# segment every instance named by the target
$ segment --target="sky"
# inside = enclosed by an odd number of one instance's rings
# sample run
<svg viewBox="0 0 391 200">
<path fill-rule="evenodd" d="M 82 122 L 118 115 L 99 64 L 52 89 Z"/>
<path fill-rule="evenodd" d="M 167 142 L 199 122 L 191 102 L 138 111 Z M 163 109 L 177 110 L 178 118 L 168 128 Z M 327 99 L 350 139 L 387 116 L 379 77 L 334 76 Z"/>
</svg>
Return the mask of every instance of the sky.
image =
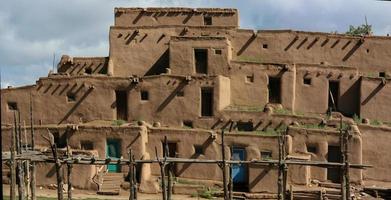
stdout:
<svg viewBox="0 0 391 200">
<path fill-rule="evenodd" d="M 299 30 L 344 33 L 350 25 L 360 25 L 364 23 L 366 15 L 369 24 L 373 26 L 374 35 L 382 35 L 391 34 L 391 2 L 371 0 L 159 0 L 55 0 L 0 0 L 0 57 L 1 87 L 13 86 L 13 87 L 32 84 L 40 77 L 47 76 L 49 70 L 53 69 L 53 59 L 56 66 L 61 55 L 82 56 L 107 56 L 109 46 L 108 42 L 109 26 L 113 24 L 114 16 L 113 12 L 115 7 L 216 7 L 235 8 L 239 9 L 240 24 L 241 28 L 254 29 L 290 29 Z"/>
</svg>

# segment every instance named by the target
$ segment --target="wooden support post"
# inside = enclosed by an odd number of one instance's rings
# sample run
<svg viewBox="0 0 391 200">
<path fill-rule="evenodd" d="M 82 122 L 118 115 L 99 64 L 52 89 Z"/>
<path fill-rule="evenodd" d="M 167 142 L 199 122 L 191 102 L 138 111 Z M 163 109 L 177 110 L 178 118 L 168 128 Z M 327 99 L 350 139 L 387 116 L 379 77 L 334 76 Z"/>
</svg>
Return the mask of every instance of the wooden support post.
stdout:
<svg viewBox="0 0 391 200">
<path fill-rule="evenodd" d="M 11 156 L 10 167 L 11 177 L 10 194 L 10 200 L 16 200 L 16 171 L 15 166 L 15 151 L 14 147 L 11 147 L 10 152 L 11 150 Z M 12 144 L 15 142 L 10 143 Z M 14 146 L 13 144 L 12 146 Z"/>
<path fill-rule="evenodd" d="M 285 163 L 283 160 L 283 143 L 282 138 L 283 138 L 281 134 L 279 134 L 278 139 L 279 152 L 278 169 L 278 200 L 284 200 L 284 188 L 283 184 L 284 176 L 284 169 Z"/>
<path fill-rule="evenodd" d="M 16 134 L 17 130 L 16 125 L 16 115 L 14 112 L 14 123 L 13 128 L 11 134 L 11 149 L 10 147 L 11 154 L 10 165 L 11 177 L 10 196 L 10 200 L 15 200 L 16 198 L 16 163 L 15 159 L 16 143 Z"/>
<path fill-rule="evenodd" d="M 344 149 L 345 143 L 344 134 L 342 128 L 343 125 L 342 116 L 340 116 L 340 125 L 339 129 L 340 135 L 340 140 L 341 158 L 342 156 L 341 162 L 342 164 L 345 164 L 345 156 Z M 346 188 L 345 167 L 344 165 L 341 165 L 340 170 L 341 168 L 342 173 L 341 190 L 341 192 L 342 200 L 347 200 L 346 196 L 347 194 Z"/>
<path fill-rule="evenodd" d="M 133 166 L 132 171 L 133 169 L 133 189 L 134 199 L 137 199 L 137 194 L 138 190 L 137 183 L 137 177 L 136 175 L 137 173 L 135 160 L 135 156 L 133 154 L 132 158 L 132 162 Z"/>
<path fill-rule="evenodd" d="M 157 148 L 155 147 L 156 158 L 158 161 L 160 167 L 161 175 L 161 180 L 162 194 L 162 198 L 163 200 L 167 200 L 166 191 L 165 178 L 165 174 L 164 170 L 165 166 L 165 161 L 161 161 L 159 158 L 157 151 Z"/>
<path fill-rule="evenodd" d="M 222 159 L 222 166 L 221 166 L 223 174 L 223 185 L 224 195 L 224 199 L 229 199 L 228 193 L 227 176 L 226 162 L 225 155 L 225 150 L 224 135 L 224 128 L 221 132 L 221 141 Z"/>
<path fill-rule="evenodd" d="M 36 200 L 36 179 L 35 163 L 33 162 L 31 162 L 30 171 L 31 169 L 31 180 L 30 184 L 31 192 L 31 200 Z M 31 148 L 34 152 L 35 146 L 34 130 L 33 119 L 33 110 L 32 99 L 32 95 L 30 92 L 30 124 L 31 142 Z"/>
<path fill-rule="evenodd" d="M 134 200 L 134 180 L 133 176 L 134 176 L 133 172 L 133 168 L 132 153 L 132 149 L 129 149 L 128 153 L 129 159 L 129 177 L 130 191 L 129 200 Z"/>
<path fill-rule="evenodd" d="M 232 169 L 232 164 L 227 165 L 229 166 L 229 200 L 232 200 L 233 198 L 233 184 Z M 229 160 L 232 160 L 232 156 L 233 154 L 232 150 L 233 150 L 232 148 L 230 149 L 231 155 L 231 159 Z"/>
<path fill-rule="evenodd" d="M 347 200 L 350 199 L 350 182 L 349 167 L 350 169 L 349 159 L 348 144 L 349 134 L 348 130 L 345 130 L 344 133 L 344 156 L 345 160 L 344 173 L 345 182 L 346 198 Z"/>
<path fill-rule="evenodd" d="M 19 200 L 23 200 L 25 196 L 24 187 L 25 183 L 24 182 L 24 177 L 23 160 L 19 160 L 18 162 L 17 160 L 17 171 L 18 177 L 17 175 L 18 181 L 18 194 Z M 17 141 L 17 153 L 18 155 L 22 154 L 22 146 L 21 127 L 21 122 L 20 111 L 18 111 L 18 122 Z"/>
<path fill-rule="evenodd" d="M 287 138 L 286 140 L 287 130 L 285 130 L 283 135 L 282 136 L 282 141 L 283 145 L 282 146 L 283 164 L 283 199 L 285 199 L 287 194 L 287 179 L 288 165 L 286 163 L 286 159 L 287 155 L 286 150 L 286 144 Z"/>
<path fill-rule="evenodd" d="M 61 169 L 61 163 L 59 157 L 58 158 L 57 148 L 56 144 L 54 142 L 54 138 L 49 129 L 47 129 L 49 137 L 44 137 L 42 134 L 42 137 L 46 140 L 47 140 L 50 145 L 53 156 L 55 163 L 56 172 L 57 186 L 57 192 L 58 200 L 63 200 L 63 183 Z"/>
<path fill-rule="evenodd" d="M 68 200 L 72 200 L 72 177 L 71 179 L 73 165 L 69 163 L 67 163 L 67 182 L 68 186 L 67 190 Z M 69 140 L 68 134 L 67 137 L 67 157 L 69 158 L 71 157 L 71 153 L 69 147 L 68 138 Z"/>
<path fill-rule="evenodd" d="M 165 164 L 165 168 L 167 168 L 168 175 L 167 180 L 167 200 L 171 200 L 172 196 L 172 190 L 171 169 L 171 163 L 167 163 L 169 164 Z M 164 157 L 164 162 L 166 163 L 167 158 L 169 155 L 169 149 L 167 139 L 167 138 L 165 135 L 164 142 L 164 146 L 165 150 Z"/>
</svg>

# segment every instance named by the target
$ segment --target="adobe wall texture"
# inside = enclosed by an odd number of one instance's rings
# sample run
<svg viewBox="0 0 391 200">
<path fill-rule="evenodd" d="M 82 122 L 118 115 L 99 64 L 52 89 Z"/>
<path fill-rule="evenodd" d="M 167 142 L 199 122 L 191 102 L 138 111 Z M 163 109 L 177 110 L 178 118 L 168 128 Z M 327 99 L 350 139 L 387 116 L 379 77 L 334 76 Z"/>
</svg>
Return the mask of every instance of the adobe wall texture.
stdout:
<svg viewBox="0 0 391 200">
<path fill-rule="evenodd" d="M 226 136 L 227 153 L 230 147 L 240 147 L 245 150 L 245 160 L 260 159 L 263 151 L 271 152 L 271 159 L 278 159 L 277 131 L 288 129 L 288 158 L 309 161 L 327 161 L 330 148 L 340 146 L 339 128 L 336 119 L 339 115 L 352 134 L 349 140 L 350 163 L 374 165 L 373 169 L 363 170 L 351 170 L 351 182 L 357 184 L 365 184 L 370 181 L 390 182 L 391 178 L 387 174 L 390 162 L 386 159 L 378 159 L 390 155 L 385 149 L 389 133 L 391 92 L 389 63 L 391 58 L 391 37 L 359 36 L 286 30 L 247 30 L 238 28 L 238 12 L 234 9 L 148 8 L 116 8 L 115 21 L 109 32 L 109 55 L 105 57 L 75 57 L 64 55 L 58 65 L 58 72 L 41 78 L 33 85 L 1 90 L 1 115 L 3 151 L 9 150 L 10 138 L 10 129 L 15 113 L 20 112 L 22 122 L 30 122 L 30 96 L 32 102 L 34 122 L 37 128 L 37 148 L 46 148 L 47 144 L 38 135 L 49 129 L 58 132 L 61 141 L 68 136 L 70 149 L 84 151 L 82 143 L 86 141 L 93 143 L 92 153 L 102 158 L 106 157 L 107 139 L 118 139 L 121 155 L 125 157 L 128 149 L 132 147 L 138 159 L 150 159 L 155 157 L 155 146 L 161 156 L 164 136 L 176 144 L 178 158 L 217 159 L 221 157 L 219 130 L 224 129 L 233 121 L 233 131 Z M 250 192 L 276 192 L 277 171 L 272 167 L 249 165 L 246 169 L 246 183 Z M 222 174 L 219 167 L 203 164 L 177 164 L 176 169 L 177 177 L 220 183 Z M 289 168 L 288 181 L 295 185 L 309 185 L 312 180 L 329 181 L 328 169 L 305 166 L 293 166 Z M 158 179 L 160 170 L 157 164 L 146 164 L 141 167 L 141 192 L 155 192 L 159 190 Z M 74 170 L 79 177 L 76 184 L 79 188 L 95 188 L 90 178 L 97 174 L 97 168 L 80 167 Z M 43 172 L 51 171 L 52 165 L 43 165 L 38 168 Z M 195 145 L 201 145 L 204 153 L 195 155 Z M 68 133 L 70 126 L 79 126 L 79 130 Z M 45 175 L 49 182 L 53 180 L 51 175 Z M 195 55 L 198 50 L 202 50 L 201 55 Z M 122 172 L 127 173 L 127 167 L 123 167 Z M 43 175 L 38 182 L 45 180 Z M 375 126 L 362 125 L 370 123 Z"/>
</svg>

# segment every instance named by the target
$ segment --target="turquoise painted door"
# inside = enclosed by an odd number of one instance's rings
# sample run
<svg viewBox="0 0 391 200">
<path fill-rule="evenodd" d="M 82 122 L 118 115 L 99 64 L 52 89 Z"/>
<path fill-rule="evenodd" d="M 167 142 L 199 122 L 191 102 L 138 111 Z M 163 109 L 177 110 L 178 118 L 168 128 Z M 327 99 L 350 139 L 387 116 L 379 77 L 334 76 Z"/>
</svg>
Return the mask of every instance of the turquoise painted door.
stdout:
<svg viewBox="0 0 391 200">
<path fill-rule="evenodd" d="M 233 164 L 232 167 L 232 175 L 233 183 L 236 184 L 242 184 L 247 182 L 247 178 L 246 165 L 242 164 Z M 245 149 L 241 148 L 233 147 L 232 152 L 232 160 L 245 160 Z"/>
<path fill-rule="evenodd" d="M 120 144 L 119 140 L 115 139 L 107 139 L 106 150 L 106 157 L 111 158 L 120 158 Z M 116 164 L 109 164 L 107 167 L 109 172 L 119 172 L 120 170 L 120 166 Z"/>
</svg>

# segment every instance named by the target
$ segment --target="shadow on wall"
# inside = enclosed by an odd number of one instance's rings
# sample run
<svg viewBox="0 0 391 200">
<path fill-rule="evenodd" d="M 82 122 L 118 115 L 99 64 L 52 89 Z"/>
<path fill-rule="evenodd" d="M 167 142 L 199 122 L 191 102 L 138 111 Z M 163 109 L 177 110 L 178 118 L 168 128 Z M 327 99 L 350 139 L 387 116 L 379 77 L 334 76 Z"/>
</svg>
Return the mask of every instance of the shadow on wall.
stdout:
<svg viewBox="0 0 391 200">
<path fill-rule="evenodd" d="M 84 94 L 80 99 L 68 112 L 64 117 L 58 124 L 58 125 L 67 120 L 69 117 L 80 105 L 87 97 L 92 91 L 93 91 L 94 87 L 90 87 Z"/>
<path fill-rule="evenodd" d="M 254 34 L 252 34 L 245 44 L 241 47 L 241 49 L 237 52 L 237 56 L 240 56 L 248 47 L 256 38 L 256 35 Z"/>
<path fill-rule="evenodd" d="M 370 100 L 371 99 L 386 85 L 382 83 L 384 82 L 381 82 L 367 97 L 361 104 L 362 105 L 366 105 Z"/>
<path fill-rule="evenodd" d="M 162 102 L 157 109 L 157 112 L 161 112 L 170 102 L 174 99 L 178 92 L 182 91 L 185 86 L 187 85 L 187 81 L 183 80 L 184 81 L 181 81 L 175 90 Z"/>
<path fill-rule="evenodd" d="M 177 176 L 183 175 L 181 174 L 183 173 L 193 164 L 191 163 L 184 163 L 181 168 L 179 171 L 178 169 Z M 207 149 L 213 142 L 215 140 L 211 137 L 207 137 L 209 138 L 201 145 L 203 150 Z M 197 154 L 195 153 L 188 159 L 198 159 L 200 155 L 201 154 Z"/>
<path fill-rule="evenodd" d="M 262 169 L 263 169 L 260 174 L 249 183 L 249 188 L 253 188 L 257 185 L 255 184 L 261 183 L 262 179 L 271 171 L 273 167 L 271 165 L 265 166 L 261 166 L 257 165 L 259 166 L 253 165 L 255 166 L 251 166 L 251 168 L 257 168 L 261 170 Z"/>
<path fill-rule="evenodd" d="M 166 72 L 166 68 L 170 67 L 169 66 L 169 50 L 167 49 L 159 58 L 145 74 L 144 76 L 157 75 L 161 74 Z"/>
</svg>

